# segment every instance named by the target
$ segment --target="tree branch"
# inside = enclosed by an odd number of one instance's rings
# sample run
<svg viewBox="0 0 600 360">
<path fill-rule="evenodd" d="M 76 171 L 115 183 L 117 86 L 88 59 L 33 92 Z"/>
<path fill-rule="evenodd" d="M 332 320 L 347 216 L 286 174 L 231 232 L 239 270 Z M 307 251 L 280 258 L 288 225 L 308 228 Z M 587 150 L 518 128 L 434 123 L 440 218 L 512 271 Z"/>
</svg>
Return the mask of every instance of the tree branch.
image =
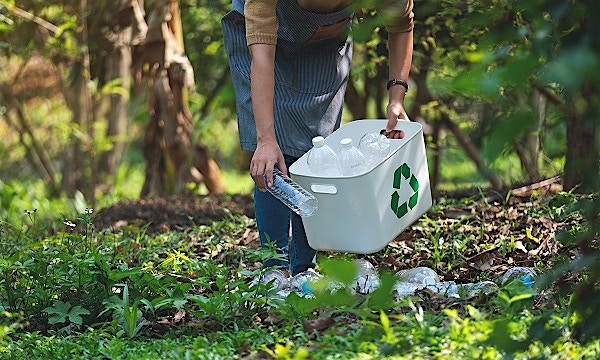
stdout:
<svg viewBox="0 0 600 360">
<path fill-rule="evenodd" d="M 4 0 L 0 0 L 0 5 L 4 6 L 6 9 L 14 15 L 22 18 L 26 20 L 31 21 L 41 26 L 51 32 L 59 36 L 63 33 L 62 29 L 44 19 L 32 14 L 32 13 L 10 4 Z"/>
</svg>

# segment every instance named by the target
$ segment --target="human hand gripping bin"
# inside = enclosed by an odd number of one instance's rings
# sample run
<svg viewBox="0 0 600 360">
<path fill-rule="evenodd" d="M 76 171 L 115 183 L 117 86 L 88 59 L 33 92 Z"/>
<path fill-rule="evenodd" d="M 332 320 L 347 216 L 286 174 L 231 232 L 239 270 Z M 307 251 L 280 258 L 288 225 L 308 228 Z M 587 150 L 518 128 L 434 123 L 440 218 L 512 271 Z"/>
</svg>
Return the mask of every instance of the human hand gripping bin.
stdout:
<svg viewBox="0 0 600 360">
<path fill-rule="evenodd" d="M 318 209 L 313 216 L 302 218 L 310 246 L 316 250 L 368 254 L 381 250 L 409 226 L 429 210 L 432 204 L 428 167 L 422 128 L 421 124 L 414 122 L 400 121 L 395 129 L 404 130 L 405 135 L 403 139 L 390 139 L 390 150 L 387 156 L 354 176 L 333 175 L 323 176 L 312 173 L 307 166 L 308 152 L 291 165 L 289 169 L 291 176 L 298 184 L 312 193 L 318 200 Z M 363 135 L 385 129 L 388 120 L 356 120 L 343 125 L 325 139 L 325 143 L 335 150 L 339 152 L 341 139 L 350 138 L 357 144 Z"/>
</svg>

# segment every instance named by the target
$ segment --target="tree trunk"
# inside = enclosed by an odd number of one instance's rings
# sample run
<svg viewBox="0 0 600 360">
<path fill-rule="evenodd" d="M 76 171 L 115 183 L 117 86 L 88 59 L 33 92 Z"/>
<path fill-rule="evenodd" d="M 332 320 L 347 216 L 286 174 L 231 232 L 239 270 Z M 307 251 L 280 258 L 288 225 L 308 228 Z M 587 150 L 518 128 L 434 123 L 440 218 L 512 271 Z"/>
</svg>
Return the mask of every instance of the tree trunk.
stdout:
<svg viewBox="0 0 600 360">
<path fill-rule="evenodd" d="M 567 121 L 567 149 L 563 185 L 564 189 L 568 191 L 573 190 L 580 193 L 589 193 L 598 190 L 599 173 L 600 163 L 600 145 L 598 120 L 593 115 L 598 113 L 590 110 L 585 113 L 580 113 L 578 108 L 586 108 L 583 106 L 577 106 L 574 100 L 567 103 L 568 110 Z M 599 92 L 598 86 L 589 82 L 583 88 L 582 93 L 574 95 L 586 101 L 589 107 L 594 108 L 598 107 L 597 103 Z"/>
<path fill-rule="evenodd" d="M 144 155 L 146 159 L 146 177 L 141 193 L 142 197 L 180 193 L 186 192 L 186 182 L 191 166 L 193 124 L 191 114 L 187 106 L 187 92 L 193 88 L 193 68 L 184 53 L 178 1 L 170 0 L 150 0 L 148 4 L 148 31 L 143 41 L 134 53 L 133 65 L 137 86 L 144 77 L 150 86 L 149 103 L 150 120 L 147 126 L 144 139 Z M 202 163 L 209 165 L 197 170 L 203 172 L 204 181 L 208 180 L 212 183 L 206 188 L 223 191 L 217 164 L 204 151 Z"/>
<path fill-rule="evenodd" d="M 220 176 L 220 170 L 215 161 L 211 159 L 208 153 L 208 148 L 199 142 L 195 147 L 192 164 L 193 165 L 192 172 L 198 171 L 202 175 L 202 179 L 194 179 L 198 182 L 203 181 L 207 189 L 211 193 L 218 194 L 225 193 L 226 190 Z"/>
<path fill-rule="evenodd" d="M 106 136 L 111 143 L 112 147 L 100 155 L 98 170 L 100 177 L 110 176 L 115 173 L 121 160 L 125 148 L 128 119 L 128 109 L 129 93 L 131 86 L 132 62 L 132 45 L 138 45 L 136 37 L 140 32 L 139 20 L 143 21 L 143 16 L 136 18 L 134 7 L 139 7 L 136 0 L 121 1 L 121 5 L 112 21 L 104 31 L 105 47 L 102 52 L 107 55 L 101 57 L 96 72 L 102 87 L 107 85 L 115 88 L 108 89 L 108 96 L 103 98 L 102 114 L 96 117 L 101 118 L 103 114 L 107 120 Z M 115 80 L 119 83 L 112 84 Z M 145 32 L 145 28 L 140 31 Z"/>
<path fill-rule="evenodd" d="M 91 178 L 85 171 L 90 165 L 89 160 L 91 140 L 87 136 L 88 127 L 90 127 L 88 112 L 88 83 L 85 78 L 82 62 L 77 62 L 69 69 L 71 81 L 67 83 L 64 90 L 65 98 L 69 108 L 73 114 L 73 122 L 81 131 L 79 136 L 73 136 L 73 141 L 69 143 L 65 153 L 62 171 L 62 188 L 69 197 L 73 197 L 78 190 L 83 192 L 85 196 L 90 196 Z"/>
</svg>

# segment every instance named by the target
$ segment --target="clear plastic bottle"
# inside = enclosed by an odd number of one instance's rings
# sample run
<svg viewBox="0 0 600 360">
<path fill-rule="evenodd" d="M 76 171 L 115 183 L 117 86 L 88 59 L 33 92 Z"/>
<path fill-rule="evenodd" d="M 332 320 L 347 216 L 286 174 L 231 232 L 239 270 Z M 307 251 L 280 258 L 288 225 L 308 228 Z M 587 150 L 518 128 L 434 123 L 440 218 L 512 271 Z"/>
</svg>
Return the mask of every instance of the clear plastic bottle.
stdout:
<svg viewBox="0 0 600 360">
<path fill-rule="evenodd" d="M 433 291 L 445 297 L 449 297 L 460 298 L 460 285 L 458 285 L 453 281 L 445 281 L 432 284 L 427 286 L 428 289 Z"/>
<path fill-rule="evenodd" d="M 337 167 L 337 156 L 334 150 L 325 144 L 324 138 L 321 136 L 317 136 L 312 139 L 313 146 L 307 156 L 307 162 L 309 169 L 313 174 L 318 175 L 332 176 L 339 174 Z"/>
<path fill-rule="evenodd" d="M 307 270 L 297 274 L 290 279 L 290 285 L 300 292 L 305 293 L 311 293 L 314 289 L 314 285 L 317 281 L 321 279 L 322 275 L 318 273 L 312 269 Z"/>
<path fill-rule="evenodd" d="M 337 166 L 338 170 L 342 175 L 347 176 L 357 175 L 363 173 L 365 169 L 366 165 L 365 157 L 359 149 L 354 146 L 351 138 L 345 138 L 340 141 L 341 148 L 337 156 Z"/>
<path fill-rule="evenodd" d="M 357 259 L 353 262 L 357 265 L 357 274 L 355 279 L 354 288 L 355 291 L 360 294 L 368 294 L 378 288 L 380 284 L 380 280 L 376 270 L 372 264 L 368 261 L 363 259 Z"/>
<path fill-rule="evenodd" d="M 265 284 L 271 284 L 272 288 L 280 290 L 286 288 L 290 286 L 289 279 L 287 275 L 283 270 L 279 269 L 273 269 L 266 272 L 260 276 L 260 283 Z"/>
<path fill-rule="evenodd" d="M 399 281 L 395 284 L 396 296 L 400 298 L 409 296 L 413 296 L 416 290 L 427 289 L 440 295 L 445 297 L 464 298 L 475 296 L 481 293 L 489 294 L 497 290 L 498 286 L 494 283 L 490 281 L 484 281 L 475 283 L 457 284 L 453 281 L 440 281 L 434 271 L 428 268 L 421 268 L 428 270 L 413 271 L 420 268 L 403 270 L 409 273 L 412 272 L 417 275 L 411 279 L 414 281 L 407 281 L 405 276 L 401 274 L 399 277 Z M 430 276 L 435 273 L 435 277 Z M 437 278 L 437 281 L 432 281 Z"/>
<path fill-rule="evenodd" d="M 313 215 L 317 210 L 318 206 L 318 202 L 314 195 L 302 187 L 290 178 L 282 173 L 279 169 L 275 168 L 273 171 L 273 187 L 268 187 L 268 191 L 281 201 L 292 210 L 302 217 L 308 217 Z"/>
<path fill-rule="evenodd" d="M 382 134 L 375 132 L 366 133 L 360 140 L 358 148 L 363 154 L 365 156 L 366 162 L 369 167 L 373 167 L 386 157 L 390 151 L 390 140 Z"/>
<path fill-rule="evenodd" d="M 420 290 L 427 289 L 434 292 L 446 297 L 459 297 L 459 286 L 453 281 L 440 281 L 435 283 L 427 284 L 413 282 L 399 281 L 394 286 L 396 293 L 397 298 L 402 298 L 415 295 L 415 291 Z"/>
<path fill-rule="evenodd" d="M 503 285 L 514 280 L 518 280 L 522 282 L 529 287 L 533 287 L 535 280 L 537 276 L 536 272 L 532 269 L 528 267 L 514 267 L 506 271 L 502 278 L 501 283 Z"/>
<path fill-rule="evenodd" d="M 480 293 L 489 294 L 498 290 L 498 286 L 494 282 L 488 281 L 481 281 L 483 282 L 460 284 L 461 291 L 460 292 L 462 296 L 469 297 L 479 295 Z"/>
<path fill-rule="evenodd" d="M 426 267 L 415 267 L 417 268 L 406 269 L 398 271 L 395 275 L 399 282 L 415 283 L 426 286 L 432 284 L 439 283 L 440 279 L 437 273 L 433 269 Z"/>
</svg>

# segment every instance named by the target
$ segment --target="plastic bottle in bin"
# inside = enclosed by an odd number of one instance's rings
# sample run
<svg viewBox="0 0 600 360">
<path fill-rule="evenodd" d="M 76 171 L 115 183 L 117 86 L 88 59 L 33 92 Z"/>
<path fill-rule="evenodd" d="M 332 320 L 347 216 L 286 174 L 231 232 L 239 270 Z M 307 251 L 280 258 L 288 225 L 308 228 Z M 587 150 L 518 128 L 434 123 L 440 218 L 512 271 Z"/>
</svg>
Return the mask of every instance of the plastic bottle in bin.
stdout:
<svg viewBox="0 0 600 360">
<path fill-rule="evenodd" d="M 360 140 L 358 148 L 364 155 L 366 159 L 368 165 L 374 165 L 385 158 L 389 154 L 390 148 L 390 140 L 385 136 L 379 133 L 375 132 L 366 133 Z"/>
<path fill-rule="evenodd" d="M 340 141 L 341 148 L 337 156 L 337 164 L 338 170 L 342 175 L 347 176 L 357 175 L 362 173 L 365 169 L 366 163 L 365 158 L 361 151 L 353 145 L 353 142 L 351 138 L 345 138 Z"/>
<path fill-rule="evenodd" d="M 292 210 L 302 217 L 308 217 L 313 215 L 316 211 L 318 207 L 318 202 L 314 195 L 303 188 L 289 177 L 285 175 L 278 169 L 274 167 L 273 174 L 273 186 L 268 187 L 268 191 Z"/>
<path fill-rule="evenodd" d="M 307 158 L 307 162 L 309 169 L 313 174 L 329 176 L 339 174 L 337 168 L 337 156 L 334 150 L 325 144 L 324 138 L 321 136 L 317 136 L 312 139 L 313 146 L 309 152 Z"/>
</svg>

